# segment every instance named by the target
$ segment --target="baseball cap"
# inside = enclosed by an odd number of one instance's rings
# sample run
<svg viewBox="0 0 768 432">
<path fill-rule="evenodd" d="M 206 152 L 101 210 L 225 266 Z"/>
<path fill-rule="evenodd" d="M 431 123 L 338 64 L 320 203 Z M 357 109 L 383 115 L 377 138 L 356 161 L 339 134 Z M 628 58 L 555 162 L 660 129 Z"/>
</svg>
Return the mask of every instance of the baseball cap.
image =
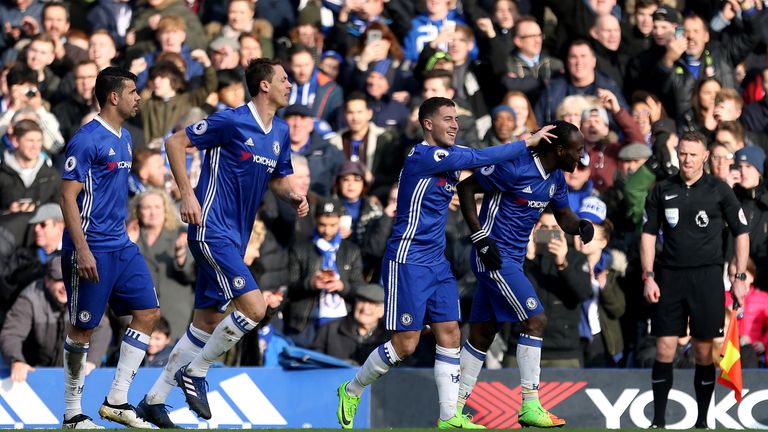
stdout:
<svg viewBox="0 0 768 432">
<path fill-rule="evenodd" d="M 62 268 L 61 263 L 61 257 L 57 255 L 49 259 L 45 266 L 45 276 L 53 280 L 63 280 Z"/>
<path fill-rule="evenodd" d="M 587 197 L 582 202 L 577 215 L 581 218 L 587 219 L 595 223 L 602 223 L 605 219 L 607 215 L 607 206 L 603 201 L 596 197 Z"/>
<path fill-rule="evenodd" d="M 321 202 L 317 204 L 316 211 L 316 217 L 327 216 L 341 216 L 346 214 L 346 210 L 343 204 L 339 200 L 331 198 Z"/>
<path fill-rule="evenodd" d="M 297 103 L 292 105 L 288 106 L 285 110 L 283 117 L 288 117 L 294 115 L 305 117 L 313 117 L 312 113 L 309 107 Z"/>
<path fill-rule="evenodd" d="M 681 17 L 680 12 L 676 9 L 666 5 L 661 5 L 656 9 L 652 15 L 653 21 L 666 21 L 675 24 L 679 24 L 681 21 Z"/>
<path fill-rule="evenodd" d="M 365 168 L 362 163 L 355 161 L 349 161 L 349 160 L 342 163 L 339 169 L 338 178 L 349 174 L 353 174 L 358 175 L 365 178 Z"/>
<path fill-rule="evenodd" d="M 48 203 L 39 207 L 33 217 L 30 219 L 29 224 L 34 224 L 41 223 L 49 219 L 59 220 L 63 220 L 63 215 L 61 209 L 59 205 L 55 203 Z"/>
<path fill-rule="evenodd" d="M 588 119 L 592 115 L 596 113 L 604 122 L 605 124 L 609 124 L 609 118 L 608 113 L 606 109 L 602 107 L 595 107 L 586 109 L 582 113 L 581 120 L 584 121 Z"/>
<path fill-rule="evenodd" d="M 636 143 L 631 143 L 622 147 L 618 154 L 618 159 L 620 160 L 629 161 L 647 159 L 651 157 L 652 153 L 651 149 L 647 145 L 640 143 L 634 142 Z"/>
<path fill-rule="evenodd" d="M 384 288 L 378 284 L 371 283 L 358 286 L 355 292 L 355 297 L 371 301 L 377 303 L 383 303 L 385 298 Z"/>
<path fill-rule="evenodd" d="M 764 166 L 766 158 L 765 152 L 760 147 L 752 146 L 748 146 L 738 150 L 735 154 L 735 158 L 736 162 L 746 162 L 756 168 L 762 176 L 764 173 Z"/>
<path fill-rule="evenodd" d="M 340 63 L 342 64 L 344 63 L 344 59 L 342 55 L 338 52 L 334 50 L 327 50 L 323 52 L 321 56 L 321 60 L 326 58 L 331 57 L 335 59 Z"/>
</svg>

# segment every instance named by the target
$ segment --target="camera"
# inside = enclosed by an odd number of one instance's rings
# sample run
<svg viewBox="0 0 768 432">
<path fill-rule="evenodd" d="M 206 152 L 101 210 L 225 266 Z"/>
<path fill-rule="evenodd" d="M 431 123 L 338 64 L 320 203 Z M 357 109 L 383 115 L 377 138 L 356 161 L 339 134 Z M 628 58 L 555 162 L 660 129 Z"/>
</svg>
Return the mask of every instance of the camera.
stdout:
<svg viewBox="0 0 768 432">
<path fill-rule="evenodd" d="M 39 90 L 35 87 L 31 87 L 33 88 L 29 88 L 25 93 L 25 96 L 30 99 L 33 98 L 37 95 L 38 91 Z"/>
<path fill-rule="evenodd" d="M 556 230 L 548 229 L 540 229 L 536 231 L 534 237 L 534 241 L 536 249 L 536 255 L 542 255 L 548 251 L 548 245 L 552 239 L 560 240 L 560 231 Z"/>
</svg>

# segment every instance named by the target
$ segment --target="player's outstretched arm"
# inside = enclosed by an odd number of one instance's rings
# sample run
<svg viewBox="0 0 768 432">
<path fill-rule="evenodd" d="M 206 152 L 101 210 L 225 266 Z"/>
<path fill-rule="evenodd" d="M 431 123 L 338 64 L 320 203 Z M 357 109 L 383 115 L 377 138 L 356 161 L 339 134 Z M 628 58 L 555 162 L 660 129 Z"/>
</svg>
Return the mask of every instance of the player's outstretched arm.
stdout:
<svg viewBox="0 0 768 432">
<path fill-rule="evenodd" d="M 457 192 L 459 199 L 462 213 L 471 233 L 471 238 L 477 254 L 487 271 L 500 270 L 502 262 L 500 254 L 495 243 L 482 228 L 477 212 L 475 201 L 475 194 L 486 192 L 477 180 L 476 174 L 472 174 L 457 185 Z"/>
<path fill-rule="evenodd" d="M 291 187 L 287 177 L 279 177 L 271 180 L 269 184 L 270 190 L 280 199 L 292 205 L 292 207 L 296 210 L 299 217 L 303 217 L 307 215 L 309 211 L 309 208 L 306 196 L 301 195 L 294 192 Z"/>
<path fill-rule="evenodd" d="M 76 250 L 77 266 L 78 275 L 83 278 L 96 282 L 99 280 L 95 259 L 88 246 L 81 224 L 80 211 L 77 205 L 77 197 L 84 187 L 83 183 L 77 181 L 64 179 L 61 185 L 60 202 L 65 224 Z"/>
<path fill-rule="evenodd" d="M 184 129 L 182 129 L 173 134 L 165 143 L 165 146 L 170 167 L 180 192 L 181 198 L 180 211 L 182 221 L 189 224 L 199 225 L 201 222 L 201 208 L 197 199 L 186 171 L 186 148 L 193 146 Z"/>
<path fill-rule="evenodd" d="M 535 133 L 527 138 L 525 140 L 526 147 L 530 147 L 537 146 L 541 140 L 545 140 L 546 142 L 551 143 L 551 139 L 557 138 L 557 136 L 549 132 L 557 126 L 553 125 L 546 125 L 541 128 Z"/>
</svg>

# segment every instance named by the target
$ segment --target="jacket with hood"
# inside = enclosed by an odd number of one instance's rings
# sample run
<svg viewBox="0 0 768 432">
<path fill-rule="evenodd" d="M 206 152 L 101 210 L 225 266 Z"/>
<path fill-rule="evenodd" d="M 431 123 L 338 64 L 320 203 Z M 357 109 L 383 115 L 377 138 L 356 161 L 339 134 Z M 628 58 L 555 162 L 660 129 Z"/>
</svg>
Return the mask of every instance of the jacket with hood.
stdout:
<svg viewBox="0 0 768 432">
<path fill-rule="evenodd" d="M 0 211 L 7 210 L 13 202 L 23 199 L 31 199 L 37 206 L 51 202 L 57 202 L 61 179 L 60 175 L 51 165 L 50 160 L 39 156 L 37 164 L 31 169 L 30 176 L 32 180 L 25 182 L 21 174 L 22 170 L 12 153 L 6 150 L 0 169 Z"/>
</svg>

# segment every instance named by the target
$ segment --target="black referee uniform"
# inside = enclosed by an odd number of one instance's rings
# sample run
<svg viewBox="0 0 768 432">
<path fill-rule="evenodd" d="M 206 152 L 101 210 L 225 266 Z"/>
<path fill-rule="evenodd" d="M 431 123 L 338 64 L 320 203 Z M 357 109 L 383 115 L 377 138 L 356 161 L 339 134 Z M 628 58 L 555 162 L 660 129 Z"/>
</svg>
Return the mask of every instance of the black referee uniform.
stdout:
<svg viewBox="0 0 768 432">
<path fill-rule="evenodd" d="M 725 261 L 723 243 L 723 232 L 726 223 L 734 237 L 748 232 L 747 222 L 736 196 L 728 185 L 712 175 L 705 173 L 698 181 L 688 187 L 679 175 L 671 177 L 657 184 L 646 200 L 647 221 L 643 233 L 657 235 L 661 229 L 663 249 L 656 261 L 656 280 L 661 294 L 658 302 L 652 308 L 652 334 L 656 336 L 686 336 L 689 315 L 691 337 L 704 340 L 722 336 L 725 311 L 725 294 L 723 282 L 723 265 Z"/>
</svg>

